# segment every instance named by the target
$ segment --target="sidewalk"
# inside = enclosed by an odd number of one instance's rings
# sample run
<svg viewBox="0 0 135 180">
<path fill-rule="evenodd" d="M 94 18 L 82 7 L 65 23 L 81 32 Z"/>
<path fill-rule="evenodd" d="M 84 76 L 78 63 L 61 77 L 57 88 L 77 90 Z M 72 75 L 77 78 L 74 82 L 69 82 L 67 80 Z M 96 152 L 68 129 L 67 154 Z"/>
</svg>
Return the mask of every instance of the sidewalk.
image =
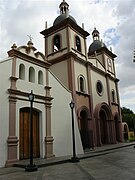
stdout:
<svg viewBox="0 0 135 180">
<path fill-rule="evenodd" d="M 119 143 L 110 145 L 106 145 L 99 147 L 95 147 L 95 149 L 86 150 L 84 154 L 78 155 L 76 156 L 80 159 L 84 159 L 96 156 L 99 156 L 103 154 L 106 154 L 113 150 L 121 148 L 130 146 L 134 146 L 135 144 L 135 142 L 128 142 L 126 143 Z M 71 156 L 65 156 L 63 157 L 57 157 L 50 159 L 46 159 L 42 158 L 34 159 L 34 163 L 36 164 L 38 168 L 43 167 L 51 166 L 52 165 L 61 164 L 69 162 L 69 161 L 71 158 Z M 14 163 L 14 167 L 17 167 L 24 168 L 29 164 L 29 160 L 20 160 L 22 161 L 18 161 L 15 165 Z"/>
<path fill-rule="evenodd" d="M 116 149 L 125 147 L 132 146 L 134 147 L 135 143 L 135 142 L 129 142 L 127 143 L 120 143 L 111 145 L 107 145 L 99 147 L 95 147 L 95 149 L 93 150 L 89 150 L 85 151 L 85 153 L 81 155 L 77 155 L 80 160 L 83 159 L 90 158 L 96 156 L 100 156 L 104 154 L 107 154 L 112 151 Z M 39 167 L 37 168 L 50 166 L 58 164 L 68 163 L 71 157 L 72 156 L 68 156 L 64 157 L 56 157 L 52 159 L 34 159 L 34 163 Z M 0 168 L 0 175 L 12 173 L 17 172 L 17 169 L 20 168 L 21 168 L 23 172 L 24 170 L 24 168 L 29 164 L 29 160 L 20 160 L 22 161 L 18 161 L 15 165 L 14 163 L 14 167 L 2 168 Z"/>
<path fill-rule="evenodd" d="M 25 171 L 24 167 L 29 164 L 29 160 L 25 161 L 18 161 L 15 166 L 18 166 L 16 167 L 0 168 L 0 180 L 52 180 L 56 179 L 61 180 L 83 180 L 81 179 L 90 180 L 126 180 L 133 180 L 135 176 L 135 167 L 134 169 L 135 161 L 135 155 L 134 157 L 135 150 L 134 145 L 135 147 L 135 142 L 131 142 L 133 143 L 121 143 L 113 145 L 108 145 L 100 147 L 97 147 L 93 150 L 85 151 L 85 155 L 78 155 L 76 156 L 80 158 L 80 162 L 76 163 L 72 163 L 68 161 L 71 159 L 71 156 L 58 158 L 48 159 L 50 160 L 42 159 L 34 159 L 34 163 L 38 166 L 38 171 L 35 171 L 31 173 Z M 44 168 L 39 168 L 42 167 Z"/>
</svg>

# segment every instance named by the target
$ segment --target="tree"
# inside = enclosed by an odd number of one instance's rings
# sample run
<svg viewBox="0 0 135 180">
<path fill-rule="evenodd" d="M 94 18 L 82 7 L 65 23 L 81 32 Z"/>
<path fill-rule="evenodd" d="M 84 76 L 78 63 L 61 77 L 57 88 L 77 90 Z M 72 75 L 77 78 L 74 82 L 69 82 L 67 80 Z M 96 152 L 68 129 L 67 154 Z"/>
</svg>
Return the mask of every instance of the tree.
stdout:
<svg viewBox="0 0 135 180">
<path fill-rule="evenodd" d="M 129 128 L 129 130 L 135 130 L 135 115 L 132 110 L 128 109 L 130 108 L 122 107 L 121 110 L 122 117 L 122 121 L 127 123 Z"/>
</svg>

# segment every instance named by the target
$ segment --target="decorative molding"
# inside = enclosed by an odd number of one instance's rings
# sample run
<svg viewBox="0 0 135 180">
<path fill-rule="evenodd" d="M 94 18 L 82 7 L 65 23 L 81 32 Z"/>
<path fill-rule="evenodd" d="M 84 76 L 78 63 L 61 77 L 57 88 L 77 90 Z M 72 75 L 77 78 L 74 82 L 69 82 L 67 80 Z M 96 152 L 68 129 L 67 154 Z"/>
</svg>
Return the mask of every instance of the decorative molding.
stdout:
<svg viewBox="0 0 135 180">
<path fill-rule="evenodd" d="M 21 99 L 18 97 L 13 95 L 23 96 L 24 97 L 28 97 L 29 93 L 28 92 L 24 92 L 19 90 L 11 89 L 12 88 L 8 89 L 9 95 L 10 93 L 9 97 L 15 99 Z M 44 101 L 50 101 L 55 98 L 52 97 L 50 96 L 43 96 L 35 94 L 34 94 L 36 99 L 40 99 Z"/>
<path fill-rule="evenodd" d="M 87 97 L 90 97 L 90 94 L 84 93 L 86 92 L 76 91 L 76 95 L 77 93 L 80 97 L 80 95 Z"/>
<path fill-rule="evenodd" d="M 9 56 L 12 57 L 16 57 L 22 59 L 23 59 L 23 60 L 28 62 L 39 66 L 45 68 L 49 68 L 50 64 L 51 65 L 48 61 L 44 61 L 40 60 L 35 57 L 33 57 L 29 55 L 19 51 L 17 49 L 13 49 L 9 51 L 8 52 Z"/>
<path fill-rule="evenodd" d="M 69 18 L 67 18 L 58 24 L 49 28 L 44 30 L 41 32 L 40 33 L 46 37 L 47 36 L 53 33 L 58 30 L 63 29 L 67 27 L 71 27 L 76 31 L 78 32 L 85 37 L 89 36 L 89 33 L 76 24 L 74 21 Z"/>
<path fill-rule="evenodd" d="M 13 89 L 17 89 L 16 84 L 16 80 L 17 82 L 18 78 L 11 76 L 10 78 L 11 84 L 10 88 Z"/>
<path fill-rule="evenodd" d="M 61 52 L 62 52 L 68 48 L 61 48 L 63 49 L 59 49 L 58 51 L 53 52 L 46 56 L 48 57 L 53 56 L 58 53 Z M 49 59 L 48 61 L 50 62 Z"/>
</svg>

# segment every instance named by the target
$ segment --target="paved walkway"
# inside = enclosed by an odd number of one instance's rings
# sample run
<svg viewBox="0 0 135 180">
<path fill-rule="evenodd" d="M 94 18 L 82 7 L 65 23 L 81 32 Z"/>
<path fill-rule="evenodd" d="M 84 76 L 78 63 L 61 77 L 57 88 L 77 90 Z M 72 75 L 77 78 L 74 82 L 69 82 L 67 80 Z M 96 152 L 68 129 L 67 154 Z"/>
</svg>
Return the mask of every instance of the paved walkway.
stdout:
<svg viewBox="0 0 135 180">
<path fill-rule="evenodd" d="M 92 149 L 85 151 L 85 154 L 79 155 L 78 156 L 79 159 L 84 159 L 92 157 L 99 156 L 103 154 L 106 154 L 112 151 L 112 150 L 121 148 L 130 146 L 134 146 L 135 144 L 135 142 L 129 142 L 127 143 L 119 143 L 110 145 L 106 145 L 99 147 L 95 147 L 95 149 Z M 39 167 L 37 168 L 50 166 L 52 165 L 61 164 L 69 162 L 69 161 L 71 158 L 71 156 L 66 156 L 62 157 L 57 157 L 50 159 L 46 159 L 40 158 L 34 159 L 34 164 L 35 164 Z M 14 164 L 14 168 L 15 167 L 25 168 L 29 163 L 29 160 L 22 160 L 18 161 L 18 162 Z M 1 168 L 0 167 L 0 172 L 1 172 Z M 3 168 L 2 168 L 3 171 L 5 169 Z"/>
<path fill-rule="evenodd" d="M 38 166 L 38 171 L 32 172 L 25 172 L 24 168 L 13 167 L 7 168 L 1 168 L 0 171 L 0 180 L 134 180 L 135 178 L 135 152 L 134 143 L 123 143 L 119 144 L 99 147 L 94 150 L 88 151 L 83 155 L 79 155 L 80 161 L 79 163 L 70 163 L 69 160 L 70 157 L 56 158 L 52 160 L 46 160 L 40 159 L 36 160 L 36 162 Z M 28 162 L 20 161 L 21 165 L 26 165 L 24 164 Z M 53 165 L 53 164 L 57 164 L 58 165 Z M 46 166 L 45 168 L 43 167 Z"/>
<path fill-rule="evenodd" d="M 123 148 L 123 147 L 132 146 L 135 144 L 135 142 L 131 142 L 129 143 L 119 143 L 110 145 L 106 145 L 99 147 L 95 147 L 95 149 L 86 150 L 84 154 L 80 155 L 78 155 L 79 160 L 80 159 L 83 159 L 95 156 L 98 156 L 104 153 L 106 154 L 107 153 L 114 149 Z M 39 167 L 44 167 L 56 164 L 62 164 L 68 162 L 69 162 L 69 161 L 71 157 L 72 156 L 65 156 L 63 157 L 57 157 L 50 159 L 45 159 L 41 158 L 37 159 L 34 159 L 34 163 Z M 22 161 L 18 161 L 14 166 L 16 167 L 20 167 L 25 168 L 28 163 L 29 165 L 29 160 L 20 160 Z"/>
</svg>

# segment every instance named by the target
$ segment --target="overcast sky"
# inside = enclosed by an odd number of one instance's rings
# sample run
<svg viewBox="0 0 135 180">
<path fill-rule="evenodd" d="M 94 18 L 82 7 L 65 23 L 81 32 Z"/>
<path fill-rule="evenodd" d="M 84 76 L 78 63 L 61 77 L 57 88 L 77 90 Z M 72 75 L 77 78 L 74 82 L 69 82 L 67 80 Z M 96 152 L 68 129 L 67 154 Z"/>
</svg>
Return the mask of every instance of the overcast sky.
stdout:
<svg viewBox="0 0 135 180">
<path fill-rule="evenodd" d="M 65 0 L 69 5 L 70 13 L 76 20 L 78 25 L 82 26 L 83 22 L 85 29 L 91 34 L 95 25 L 100 33 L 101 38 L 108 48 L 112 46 L 113 52 L 118 56 L 115 60 L 116 64 L 116 68 L 117 78 L 120 79 L 119 86 L 121 107 L 122 106 L 129 108 L 135 112 L 135 63 L 133 63 L 133 50 L 135 46 L 135 0 Z M 44 52 L 44 38 L 40 33 L 45 27 L 45 21 L 49 22 L 48 23 L 48 27 L 52 26 L 55 19 L 59 14 L 59 5 L 63 0 L 0 0 L 0 59 L 7 58 L 7 52 L 14 42 L 17 46 L 26 45 L 27 41 L 29 40 L 27 35 L 31 35 L 33 38 L 33 42 L 38 51 Z M 90 34 L 87 41 L 88 42 L 87 46 L 89 47 L 90 43 L 92 43 L 92 38 Z"/>
</svg>

